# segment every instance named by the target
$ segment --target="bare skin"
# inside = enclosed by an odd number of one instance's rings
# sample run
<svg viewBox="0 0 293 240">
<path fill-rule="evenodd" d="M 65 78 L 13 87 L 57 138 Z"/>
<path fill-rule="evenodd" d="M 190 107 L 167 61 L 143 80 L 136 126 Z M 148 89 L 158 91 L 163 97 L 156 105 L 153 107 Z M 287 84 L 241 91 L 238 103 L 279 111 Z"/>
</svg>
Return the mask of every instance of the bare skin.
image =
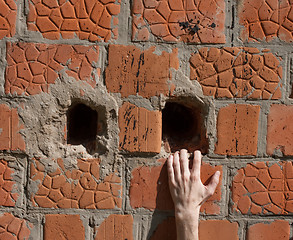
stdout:
<svg viewBox="0 0 293 240">
<path fill-rule="evenodd" d="M 169 156 L 167 163 L 169 180 L 169 186 L 175 209 L 175 213 L 177 236 L 177 240 L 198 240 L 198 234 L 199 214 L 201 205 L 211 196 L 212 196 L 218 184 L 219 180 L 220 172 L 218 171 L 213 175 L 209 184 L 205 186 L 201 181 L 200 177 L 201 159 L 201 152 L 195 150 L 192 168 L 190 168 L 187 150 L 183 149 L 181 151 Z"/>
</svg>

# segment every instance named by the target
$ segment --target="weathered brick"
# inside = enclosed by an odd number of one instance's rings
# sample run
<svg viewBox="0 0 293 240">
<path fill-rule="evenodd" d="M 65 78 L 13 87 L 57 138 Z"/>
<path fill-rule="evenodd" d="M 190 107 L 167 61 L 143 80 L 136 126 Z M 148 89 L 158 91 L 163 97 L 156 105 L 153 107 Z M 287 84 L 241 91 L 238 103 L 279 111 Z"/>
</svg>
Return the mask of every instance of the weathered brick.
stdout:
<svg viewBox="0 0 293 240">
<path fill-rule="evenodd" d="M 78 1 L 51 1 L 47 2 L 33 1 L 30 3 L 28 19 L 27 17 L 28 30 L 34 31 L 38 31 L 42 34 L 44 38 L 52 39 L 53 40 L 62 38 L 67 39 L 75 38 L 75 34 L 80 38 L 78 39 L 93 41 L 102 41 L 106 42 L 112 39 L 117 39 L 118 35 L 117 20 L 118 20 L 116 16 L 120 13 L 120 1 L 117 2 L 113 1 L 91 0 L 82 0 Z M 112 24 L 111 21 L 117 22 Z"/>
<path fill-rule="evenodd" d="M 217 140 L 218 140 L 216 144 L 215 153 L 225 155 L 256 155 L 257 151 L 258 127 L 258 123 L 260 108 L 259 106 L 239 104 L 232 104 L 222 108 L 219 111 L 217 121 Z"/>
<path fill-rule="evenodd" d="M 204 240 L 213 240 L 211 239 L 225 240 L 229 239 L 234 240 L 239 240 L 238 232 L 238 228 L 239 226 L 237 222 L 230 222 L 227 220 L 206 220 L 204 221 L 200 221 L 199 228 L 199 239 Z"/>
<path fill-rule="evenodd" d="M 2 159 L 0 161 L 0 204 L 1 206 L 14 207 L 19 196 L 19 193 L 17 193 L 18 187 L 16 183 L 13 179 L 13 178 L 12 174 L 15 173 L 15 169 L 14 169 L 10 167 L 9 166 L 8 162 Z"/>
<path fill-rule="evenodd" d="M 261 239 L 272 240 L 278 239 L 279 240 L 288 240 L 290 237 L 290 226 L 288 222 L 284 220 L 276 220 L 276 221 L 269 223 L 260 223 L 254 224 L 248 227 L 248 229 L 246 239 L 249 240 L 257 240 Z"/>
<path fill-rule="evenodd" d="M 166 169 L 165 159 L 161 159 L 157 162 L 161 165 L 151 167 L 147 166 L 142 166 L 135 168 L 132 172 L 132 176 L 130 188 L 130 203 L 133 208 L 138 208 L 143 207 L 152 210 L 156 209 L 163 210 L 170 210 L 174 208 L 173 202 L 170 193 L 168 184 L 167 167 Z M 203 204 L 201 208 L 201 212 L 205 212 L 207 214 L 216 214 L 220 213 L 220 208 L 217 203 L 221 200 L 221 186 L 222 176 L 220 182 L 216 189 L 214 195 L 210 198 Z M 222 172 L 222 166 L 216 166 L 214 167 L 208 164 L 203 164 L 201 171 L 201 179 L 204 184 L 217 170 Z"/>
<path fill-rule="evenodd" d="M 47 214 L 45 217 L 44 236 L 44 240 L 66 239 L 71 240 L 75 239 L 79 239 L 81 240 L 85 239 L 85 229 L 81 219 L 79 215 L 75 215 L 55 214 Z"/>
<path fill-rule="evenodd" d="M 176 42 L 180 41 L 196 43 L 225 43 L 224 22 L 225 24 L 225 1 L 221 0 L 216 2 L 211 0 L 191 1 L 193 0 L 181 1 L 166 0 L 160 1 L 150 1 L 134 0 L 132 8 L 132 40 L 147 41 L 151 33 L 158 41 Z"/>
<path fill-rule="evenodd" d="M 30 235 L 33 225 L 29 223 L 25 220 L 14 216 L 10 213 L 4 213 L 0 215 L 0 239 L 7 240 L 5 239 L 10 240 L 14 239 L 17 240 L 21 240 L 28 239 Z"/>
<path fill-rule="evenodd" d="M 16 21 L 17 7 L 15 1 L 11 0 L 0 0 L 0 39 L 2 39 L 5 37 L 10 37 L 14 36 L 15 32 Z"/>
<path fill-rule="evenodd" d="M 60 170 L 64 167 L 62 159 L 58 159 L 58 166 L 55 172 L 47 171 L 41 163 L 35 160 L 30 164 L 30 177 L 31 181 L 38 181 L 38 190 L 35 194 L 31 193 L 31 199 L 33 206 L 45 208 L 70 208 L 93 209 L 112 209 L 116 207 L 121 208 L 122 204 L 122 193 L 121 178 L 117 176 L 117 172 L 111 173 L 103 179 L 100 179 L 99 171 L 100 165 L 100 159 L 78 159 L 77 169 L 70 170 Z"/>
<path fill-rule="evenodd" d="M 233 209 L 244 214 L 287 214 L 293 212 L 293 197 L 291 193 L 293 186 L 293 169 L 292 162 L 280 162 L 272 164 L 260 162 L 256 163 L 249 163 L 246 167 L 239 170 L 233 180 L 232 191 Z M 252 176 L 247 169 L 250 169 L 254 167 L 255 174 Z"/>
<path fill-rule="evenodd" d="M 173 49 L 172 53 L 168 53 L 163 51 L 161 55 L 154 54 L 155 46 L 143 51 L 134 46 L 110 45 L 109 48 L 108 61 L 109 63 L 105 73 L 105 81 L 109 92 L 120 93 L 122 97 L 126 97 L 130 95 L 138 95 L 149 98 L 150 97 L 162 94 L 169 95 L 171 86 L 166 82 L 172 78 L 171 73 L 171 68 L 177 69 L 179 68 L 178 53 L 178 49 Z"/>
<path fill-rule="evenodd" d="M 201 220 L 199 226 L 199 240 L 212 240 L 214 239 L 225 240 L 229 239 L 234 240 L 239 240 L 238 233 L 238 227 L 239 227 L 237 222 L 230 222 L 226 220 Z M 155 230 L 150 239 L 153 240 L 165 239 L 176 240 L 176 225 L 174 217 L 168 217 L 168 218 L 158 225 L 158 226 Z"/>
<path fill-rule="evenodd" d="M 0 104 L 0 150 L 20 150 L 24 151 L 25 149 L 25 143 L 23 138 L 19 131 L 25 128 L 23 125 L 19 123 L 19 117 L 17 111 L 17 109 L 13 108 L 11 108 L 8 106 L 4 104 Z"/>
<path fill-rule="evenodd" d="M 100 226 L 95 228 L 96 233 L 95 240 L 111 240 L 122 239 L 133 240 L 133 217 L 130 215 L 121 215 L 111 214 L 107 219 L 102 222 Z"/>
<path fill-rule="evenodd" d="M 150 111 L 144 108 L 138 107 L 132 104 L 128 103 L 124 103 L 119 111 L 119 126 L 120 130 L 119 137 L 119 150 L 125 150 L 131 152 L 153 152 L 158 153 L 160 152 L 162 135 L 162 119 L 161 112 L 157 111 Z"/>
<path fill-rule="evenodd" d="M 293 136 L 292 120 L 293 116 L 293 106 L 279 105 L 272 105 L 268 116 L 267 141 L 267 153 L 271 155 L 277 150 L 280 151 L 285 155 L 292 156 L 293 154 L 293 148 L 292 144 Z"/>
<path fill-rule="evenodd" d="M 239 22 L 243 27 L 241 30 L 241 38 L 244 40 L 258 42 L 264 40 L 269 42 L 276 38 L 286 42 L 292 42 L 293 40 L 292 34 L 293 30 L 292 25 L 292 13 L 291 9 L 293 3 L 289 1 L 268 0 L 260 1 L 255 1 L 245 0 L 239 4 Z"/>
<path fill-rule="evenodd" d="M 95 88 L 96 82 L 93 65 L 98 61 L 99 52 L 99 48 L 95 46 L 60 45 L 48 44 L 20 43 L 7 43 L 7 63 L 5 78 L 5 94 L 12 93 L 31 95 L 49 91 L 49 85 L 55 83 L 55 81 L 60 75 L 62 70 L 65 70 L 67 75 L 76 79 L 77 80 L 82 80 L 88 83 Z"/>
<path fill-rule="evenodd" d="M 281 98 L 281 85 L 280 81 L 282 77 L 282 68 L 280 65 L 280 61 L 276 56 L 269 52 L 261 52 L 255 48 L 229 47 L 222 48 L 201 48 L 198 53 L 193 54 L 190 59 L 190 80 L 196 80 L 201 84 L 204 94 L 210 96 L 217 98 L 239 98 L 262 99 L 277 99 Z"/>
</svg>

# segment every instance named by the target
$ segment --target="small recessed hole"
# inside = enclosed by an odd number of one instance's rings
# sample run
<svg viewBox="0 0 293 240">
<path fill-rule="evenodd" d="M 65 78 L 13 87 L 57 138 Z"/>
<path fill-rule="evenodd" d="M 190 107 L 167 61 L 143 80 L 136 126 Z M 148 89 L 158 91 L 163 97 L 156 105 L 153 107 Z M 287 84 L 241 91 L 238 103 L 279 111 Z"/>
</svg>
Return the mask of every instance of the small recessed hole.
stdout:
<svg viewBox="0 0 293 240">
<path fill-rule="evenodd" d="M 162 112 L 162 121 L 163 125 L 162 132 L 163 138 L 168 151 L 172 151 L 173 152 L 185 148 L 191 152 L 195 150 L 200 150 L 204 153 L 208 152 L 207 151 L 208 144 L 206 136 L 206 130 L 203 123 L 202 109 L 198 106 L 192 106 L 187 104 L 174 102 L 167 102 Z"/>
<path fill-rule="evenodd" d="M 96 111 L 82 103 L 72 104 L 67 113 L 67 144 L 77 145 L 81 144 L 88 149 L 91 144 L 92 147 L 95 143 L 98 131 L 98 115 L 97 111 Z"/>
</svg>

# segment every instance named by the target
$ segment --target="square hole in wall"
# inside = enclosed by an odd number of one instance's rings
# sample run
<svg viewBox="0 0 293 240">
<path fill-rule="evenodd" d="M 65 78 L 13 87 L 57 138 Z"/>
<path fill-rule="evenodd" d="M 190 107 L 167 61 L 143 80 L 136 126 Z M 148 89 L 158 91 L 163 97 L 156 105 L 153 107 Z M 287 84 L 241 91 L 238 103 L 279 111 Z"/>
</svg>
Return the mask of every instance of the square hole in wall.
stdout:
<svg viewBox="0 0 293 240">
<path fill-rule="evenodd" d="M 200 150 L 204 153 L 207 153 L 208 147 L 208 140 L 206 134 L 206 128 L 204 124 L 204 118 L 205 112 L 202 105 L 196 104 L 192 104 L 190 99 L 187 99 L 183 101 L 174 102 L 176 101 L 170 101 L 166 103 L 164 108 L 162 111 L 162 134 L 164 143 L 167 151 L 172 152 L 182 149 L 187 149 L 190 153 L 196 150 Z"/>
<path fill-rule="evenodd" d="M 88 153 L 101 152 L 102 147 L 97 145 L 97 135 L 104 135 L 106 130 L 105 118 L 105 114 L 104 110 L 96 110 L 82 103 L 73 103 L 69 108 L 67 114 L 67 143 L 73 145 L 82 145 L 86 148 Z"/>
</svg>

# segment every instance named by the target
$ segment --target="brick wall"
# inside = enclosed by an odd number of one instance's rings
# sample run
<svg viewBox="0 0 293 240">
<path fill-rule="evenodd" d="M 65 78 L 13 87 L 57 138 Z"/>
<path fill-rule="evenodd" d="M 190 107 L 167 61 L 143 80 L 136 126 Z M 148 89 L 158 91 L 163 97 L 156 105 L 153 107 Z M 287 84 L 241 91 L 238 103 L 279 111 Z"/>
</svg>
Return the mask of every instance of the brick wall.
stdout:
<svg viewBox="0 0 293 240">
<path fill-rule="evenodd" d="M 240 1 L 220 0 L 135 0 L 131 1 L 111 0 L 0 0 L 0 239 L 79 239 L 95 240 L 128 239 L 176 239 L 173 205 L 167 184 L 166 159 L 170 153 L 183 147 L 191 151 L 199 149 L 204 153 L 201 178 L 205 183 L 216 170 L 221 171 L 221 178 L 215 194 L 201 207 L 200 240 L 217 239 L 221 240 L 288 239 L 292 237 L 293 191 L 293 93 L 292 89 L 293 37 L 293 2 L 286 0 L 244 0 Z"/>
</svg>

